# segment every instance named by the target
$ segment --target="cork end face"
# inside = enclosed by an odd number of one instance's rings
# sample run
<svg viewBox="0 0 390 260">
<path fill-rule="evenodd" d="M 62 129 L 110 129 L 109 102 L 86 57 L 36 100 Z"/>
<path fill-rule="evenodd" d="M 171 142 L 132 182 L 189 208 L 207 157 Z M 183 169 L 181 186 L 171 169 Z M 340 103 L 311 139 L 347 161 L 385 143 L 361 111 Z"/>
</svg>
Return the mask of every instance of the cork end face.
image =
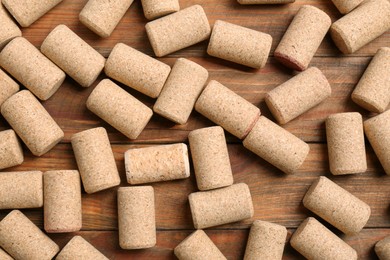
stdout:
<svg viewBox="0 0 390 260">
<path fill-rule="evenodd" d="M 102 28 L 98 26 L 95 22 L 88 17 L 89 16 L 82 11 L 81 12 L 79 15 L 79 18 L 80 22 L 90 30 L 99 36 L 103 38 L 107 38 L 108 37 L 111 35 L 112 31 L 106 31 Z"/>
<path fill-rule="evenodd" d="M 288 121 L 283 116 L 283 115 L 278 107 L 274 101 L 272 97 L 272 91 L 268 93 L 266 93 L 265 97 L 265 101 L 268 108 L 272 114 L 279 124 L 286 124 Z"/>
<path fill-rule="evenodd" d="M 302 64 L 298 61 L 291 57 L 285 54 L 275 51 L 274 56 L 277 60 L 285 66 L 294 70 L 300 71 L 304 71 L 307 67 L 307 65 Z"/>
<path fill-rule="evenodd" d="M 160 48 L 159 47 L 159 43 L 158 45 L 156 37 L 155 35 L 155 31 L 153 30 L 153 26 L 154 27 L 152 23 L 159 20 L 155 20 L 155 21 L 148 22 L 145 26 L 145 28 L 149 41 L 156 56 L 157 57 L 162 57 L 170 53 L 166 53 Z"/>
<path fill-rule="evenodd" d="M 198 219 L 196 213 L 196 209 L 195 211 L 193 200 L 194 200 L 194 196 L 196 196 L 196 193 L 191 193 L 188 197 L 190 208 L 191 213 L 194 226 L 195 229 L 201 229 L 201 227 L 199 225 Z"/>
<path fill-rule="evenodd" d="M 375 102 L 374 100 L 370 100 L 365 97 L 353 92 L 351 96 L 352 100 L 357 104 L 367 110 L 371 112 L 377 113 L 381 113 L 385 111 L 387 107 L 383 107 Z"/>
<path fill-rule="evenodd" d="M 330 28 L 330 34 L 335 44 L 343 54 L 351 54 L 356 51 L 351 47 L 351 43 L 349 42 L 347 36 L 346 38 L 342 31 L 338 26 L 336 21 Z"/>
<path fill-rule="evenodd" d="M 60 129 L 58 130 L 61 130 L 57 132 L 57 137 L 50 143 L 44 147 L 43 146 L 40 150 L 39 148 L 33 149 L 29 148 L 34 155 L 37 156 L 41 156 L 47 153 L 48 152 L 64 138 L 64 132 Z"/>
<path fill-rule="evenodd" d="M 314 222 L 318 222 L 317 221 L 316 219 L 312 217 L 309 217 L 303 221 L 299 226 L 292 236 L 290 240 L 290 242 L 291 246 L 295 249 L 296 249 L 299 247 L 296 245 L 300 244 L 300 235 L 304 232 L 306 227 Z"/>
<path fill-rule="evenodd" d="M 89 186 L 85 186 L 84 184 L 84 189 L 87 194 L 91 194 L 105 190 L 111 188 L 118 186 L 120 184 L 120 180 L 118 175 L 118 180 L 115 180 L 111 182 L 102 184 L 101 185 Z"/>
<path fill-rule="evenodd" d="M 388 236 L 376 243 L 375 247 L 375 251 L 380 260 L 384 259 L 388 259 L 388 258 L 390 255 L 390 236 Z"/>
<path fill-rule="evenodd" d="M 81 230 L 82 226 L 80 225 L 78 226 L 77 226 L 69 228 L 55 228 L 47 227 L 45 226 L 44 228 L 47 233 L 55 234 L 56 233 L 68 233 L 77 232 Z"/>
<path fill-rule="evenodd" d="M 303 205 L 307 208 L 310 202 L 309 203 L 312 193 L 316 190 L 318 186 L 320 186 L 325 182 L 330 180 L 324 176 L 320 176 L 319 178 L 312 183 L 309 189 L 306 193 L 303 199 Z"/>
</svg>

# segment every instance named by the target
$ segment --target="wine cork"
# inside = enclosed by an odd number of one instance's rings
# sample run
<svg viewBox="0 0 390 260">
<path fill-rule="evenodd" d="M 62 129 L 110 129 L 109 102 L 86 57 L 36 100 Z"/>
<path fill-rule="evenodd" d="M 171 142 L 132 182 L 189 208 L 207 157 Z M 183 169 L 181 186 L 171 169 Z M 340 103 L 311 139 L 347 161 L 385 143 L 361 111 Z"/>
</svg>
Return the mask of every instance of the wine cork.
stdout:
<svg viewBox="0 0 390 260">
<path fill-rule="evenodd" d="M 106 75 L 140 92 L 150 97 L 154 98 L 158 97 L 171 70 L 169 66 L 143 53 L 136 50 L 131 47 L 121 43 L 117 43 L 111 52 L 105 66 L 105 71 Z"/>
<path fill-rule="evenodd" d="M 1 113 L 17 134 L 27 146 L 34 155 L 41 156 L 53 148 L 57 143 L 61 141 L 64 136 L 64 133 L 38 100 L 26 89 L 15 94 L 4 102 L 1 108 Z"/>
<path fill-rule="evenodd" d="M 372 112 L 381 113 L 385 111 L 388 106 L 390 102 L 390 76 L 387 72 L 389 71 L 390 67 L 390 48 L 384 47 L 379 49 L 367 68 L 351 96 L 353 101 L 362 107 Z"/>
<path fill-rule="evenodd" d="M 330 31 L 331 36 L 336 45 L 342 53 L 348 54 L 353 53 L 358 50 L 390 29 L 390 2 L 386 0 L 367 0 L 355 9 L 332 24 Z"/>
<path fill-rule="evenodd" d="M 380 260 L 386 260 L 390 259 L 390 236 L 388 236 L 376 243 L 375 248 L 376 255 L 377 255 Z"/>
<path fill-rule="evenodd" d="M 0 66 L 4 69 L 40 99 L 45 100 L 49 99 L 58 89 L 66 78 L 66 74 L 47 58 L 34 46 L 23 37 L 17 37 L 10 42 L 0 53 Z"/>
<path fill-rule="evenodd" d="M 6 252 L 2 249 L 0 247 L 0 259 L 5 260 L 13 260 L 13 258 Z"/>
<path fill-rule="evenodd" d="M 340 12 L 342 14 L 346 14 L 350 12 L 363 2 L 365 0 L 332 0 L 333 3 L 337 8 Z"/>
<path fill-rule="evenodd" d="M 82 216 L 81 193 L 80 175 L 78 171 L 74 170 L 65 170 L 61 171 L 48 171 L 43 174 L 44 190 L 44 228 L 47 233 L 56 233 L 75 232 L 80 230 L 82 226 Z"/>
<path fill-rule="evenodd" d="M 196 229 L 202 229 L 239 221 L 251 218 L 254 213 L 252 199 L 248 185 L 244 183 L 237 184 L 219 189 L 201 192 L 197 192 L 189 194 L 189 202 L 191 210 L 193 222 Z"/>
<path fill-rule="evenodd" d="M 295 249 L 307 259 L 328 259 L 351 260 L 357 260 L 357 252 L 323 225 L 314 218 L 309 217 L 301 224 L 290 239 L 290 243 L 294 249 Z"/>
<path fill-rule="evenodd" d="M 55 260 L 60 260 L 81 259 L 85 259 L 104 260 L 108 260 L 108 258 L 106 257 L 100 252 L 92 245 L 90 243 L 80 236 L 74 236 L 66 245 L 57 256 Z"/>
<path fill-rule="evenodd" d="M 22 36 L 22 33 L 18 26 L 16 25 L 6 10 L 1 2 L 0 3 L 0 20 L 2 21 L 2 25 L 0 29 L 0 50 L 14 38 Z"/>
<path fill-rule="evenodd" d="M 346 234 L 355 234 L 361 231 L 366 224 L 371 214 L 371 209 L 367 204 L 356 197 L 324 176 L 321 176 L 314 182 L 306 194 L 303 200 L 303 205 L 310 210 Z"/>
<path fill-rule="evenodd" d="M 156 56 L 161 57 L 203 41 L 209 38 L 211 30 L 207 17 L 203 9 L 200 5 L 193 5 L 180 11 L 161 18 L 150 22 L 146 24 L 145 28 L 152 47 Z"/>
<path fill-rule="evenodd" d="M 330 170 L 333 175 L 338 175 L 362 173 L 367 170 L 367 166 L 364 137 L 362 117 L 359 113 L 355 112 L 349 113 L 340 113 L 329 116 L 326 120 L 326 132 L 328 147 Z"/>
<path fill-rule="evenodd" d="M 153 114 L 152 110 L 113 82 L 108 79 L 103 79 L 96 87 L 90 95 L 86 103 L 87 108 L 94 113 L 107 122 L 130 139 L 136 139 L 147 125 Z"/>
<path fill-rule="evenodd" d="M 0 68 L 0 106 L 10 97 L 20 90 L 19 85 L 10 77 L 2 70 Z"/>
<path fill-rule="evenodd" d="M 293 174 L 299 169 L 305 160 L 310 150 L 309 145 L 297 137 L 273 122 L 262 115 L 256 124 L 243 142 L 243 146 L 287 174 Z"/>
<path fill-rule="evenodd" d="M 175 63 L 163 88 L 153 108 L 156 113 L 178 124 L 185 124 L 187 121 L 194 107 L 195 103 L 202 91 L 204 87 L 209 75 L 207 70 L 194 62 L 180 57 Z"/>
<path fill-rule="evenodd" d="M 331 24 L 331 19 L 325 12 L 313 6 L 307 5 L 303 5 L 294 18 L 276 49 L 274 54 L 276 59 L 280 61 L 284 65 L 295 70 L 303 71 L 307 68 L 325 36 Z"/>
<path fill-rule="evenodd" d="M 85 26 L 98 35 L 105 38 L 110 36 L 111 34 L 133 2 L 133 0 L 89 0 L 81 11 L 79 15 L 79 19 Z"/>
<path fill-rule="evenodd" d="M 332 90 L 328 81 L 323 73 L 317 67 L 312 67 L 292 78 L 266 94 L 265 100 L 268 107 L 279 124 L 285 124 L 299 116 L 322 102 L 331 95 Z"/>
<path fill-rule="evenodd" d="M 122 249 L 133 249 L 150 248 L 156 245 L 156 240 L 155 208 L 154 201 L 154 190 L 152 186 L 139 186 L 137 187 L 122 187 L 118 189 L 118 214 L 119 236 L 119 244 Z"/>
<path fill-rule="evenodd" d="M 218 20 L 214 24 L 207 51 L 209 55 L 247 66 L 257 69 L 263 68 L 266 64 L 272 43 L 272 39 L 271 35 L 247 28 L 230 23 Z"/>
<path fill-rule="evenodd" d="M 177 144 L 167 145 L 162 145 L 143 148 L 131 149 L 125 152 L 125 165 L 127 180 L 128 184 L 139 184 L 164 181 L 174 180 L 188 178 L 190 175 L 190 170 L 187 146 L 182 143 Z"/>
<path fill-rule="evenodd" d="M 203 230 L 197 230 L 185 239 L 177 246 L 175 247 L 174 252 L 175 256 L 180 260 L 191 260 L 204 259 L 223 260 L 227 259 L 220 251 L 215 245 L 212 241 Z"/>
<path fill-rule="evenodd" d="M 142 5 L 145 17 L 149 20 L 152 20 L 180 10 L 179 0 L 167 0 L 163 1 L 159 0 L 141 0 Z"/>
<path fill-rule="evenodd" d="M 207 190 L 219 188 L 232 185 L 233 183 L 233 176 L 228 151 L 224 131 L 221 127 L 215 126 L 191 131 L 188 136 L 195 173 L 197 184 L 199 190 Z"/>
<path fill-rule="evenodd" d="M 23 150 L 21 145 L 15 133 L 12 129 L 8 129 L 10 130 L 1 131 L 0 134 L 0 169 L 3 169 L 19 165 L 23 163 L 24 159 Z"/>
<path fill-rule="evenodd" d="M 238 0 L 238 4 L 239 3 L 243 5 L 260 4 L 283 4 L 292 3 L 296 1 L 294 0 Z"/>
<path fill-rule="evenodd" d="M 260 109 L 255 106 L 234 92 L 215 80 L 211 80 L 200 96 L 195 105 L 195 110 L 213 122 L 221 126 L 226 130 L 240 139 L 244 139 L 251 130 L 260 116 Z"/>
<path fill-rule="evenodd" d="M 105 58 L 65 25 L 57 25 L 49 34 L 42 43 L 41 48 L 42 53 L 45 55 L 67 73 L 72 78 L 83 87 L 90 87 L 97 78 L 104 68 L 105 62 Z"/>
<path fill-rule="evenodd" d="M 63 0 L 2 0 L 3 4 L 17 21 L 22 27 L 28 27 L 62 1 Z"/>
<path fill-rule="evenodd" d="M 284 249 L 287 236 L 287 229 L 283 226 L 263 221 L 257 220 L 252 225 L 250 231 L 245 253 L 244 260 L 271 259 L 278 260 L 282 259 Z"/>
<path fill-rule="evenodd" d="M 90 194 L 116 186 L 120 184 L 120 179 L 108 136 L 106 131 L 103 127 L 99 127 L 80 132 L 73 135 L 71 139 L 71 142 L 85 191 Z"/>
<path fill-rule="evenodd" d="M 11 209 L 34 208 L 39 208 L 43 206 L 43 187 L 42 172 L 38 171 L 26 171 L 24 172 L 2 172 L 0 175 L 0 209 Z"/>
</svg>

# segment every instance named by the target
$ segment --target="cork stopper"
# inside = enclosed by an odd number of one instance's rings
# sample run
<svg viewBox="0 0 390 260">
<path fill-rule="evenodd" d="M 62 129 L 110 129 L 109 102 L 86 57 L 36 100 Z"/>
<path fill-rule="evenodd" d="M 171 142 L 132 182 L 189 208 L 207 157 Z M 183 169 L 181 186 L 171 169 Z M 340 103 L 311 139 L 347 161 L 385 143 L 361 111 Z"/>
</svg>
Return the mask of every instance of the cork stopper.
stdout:
<svg viewBox="0 0 390 260">
<path fill-rule="evenodd" d="M 81 259 L 85 259 L 104 260 L 108 260 L 108 258 L 106 257 L 100 252 L 92 245 L 90 243 L 80 236 L 74 236 L 66 245 L 57 256 L 55 260 L 60 260 Z"/>
<path fill-rule="evenodd" d="M 296 1 L 294 0 L 238 0 L 238 4 L 239 3 L 243 5 L 261 4 L 284 4 L 293 3 Z"/>
<path fill-rule="evenodd" d="M 15 133 L 12 129 L 8 129 L 10 130 L 1 131 L 0 134 L 0 169 L 3 169 L 19 165 L 23 163 L 24 159 L 23 150 L 21 145 Z"/>
<path fill-rule="evenodd" d="M 6 252 L 2 249 L 0 247 L 0 259 L 5 260 L 13 260 L 13 258 Z"/>
<path fill-rule="evenodd" d="M 0 19 L 2 22 L 0 30 L 0 50 L 14 38 L 22 36 L 22 32 L 12 19 L 8 12 L 6 10 L 1 2 L 0 3 Z"/>
<path fill-rule="evenodd" d="M 10 77 L 2 70 L 0 68 L 0 108 L 4 101 L 6 100 L 17 92 L 19 91 L 19 85 Z"/>
<path fill-rule="evenodd" d="M 385 260 L 390 259 L 390 236 L 388 236 L 376 243 L 375 248 L 376 255 L 377 255 L 380 260 Z"/>
<path fill-rule="evenodd" d="M 350 12 L 363 2 L 365 0 L 347 0 L 349 1 L 341 0 L 332 0 L 333 3 L 337 8 L 340 12 L 342 14 L 346 14 Z"/>
<path fill-rule="evenodd" d="M 179 1 L 177 0 L 167 0 L 163 1 L 159 0 L 141 0 L 142 5 L 145 17 L 149 20 L 151 20 L 179 11 L 180 9 Z"/>
</svg>

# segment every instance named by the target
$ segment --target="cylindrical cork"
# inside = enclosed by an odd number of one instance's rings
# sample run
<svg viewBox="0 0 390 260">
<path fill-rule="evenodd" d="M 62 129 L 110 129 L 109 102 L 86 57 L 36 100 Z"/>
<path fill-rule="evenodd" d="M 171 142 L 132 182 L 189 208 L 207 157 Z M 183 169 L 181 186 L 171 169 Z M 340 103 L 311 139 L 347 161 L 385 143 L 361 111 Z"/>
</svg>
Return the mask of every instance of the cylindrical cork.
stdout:
<svg viewBox="0 0 390 260">
<path fill-rule="evenodd" d="M 0 107 L 4 102 L 6 100 L 20 90 L 19 85 L 10 77 L 2 70 L 0 68 Z"/>
<path fill-rule="evenodd" d="M 163 1 L 159 0 L 141 0 L 142 5 L 145 17 L 149 20 L 152 20 L 180 10 L 179 0 L 167 0 Z"/>
<path fill-rule="evenodd" d="M 72 170 L 65 170 L 61 171 L 48 171 L 43 174 L 44 192 L 44 228 L 47 233 L 59 233 L 80 231 L 82 224 L 82 216 L 81 193 L 80 175 L 78 171 Z"/>
<path fill-rule="evenodd" d="M 156 113 L 178 124 L 185 124 L 187 121 L 194 107 L 196 101 L 204 88 L 204 87 L 209 75 L 207 70 L 194 62 L 180 57 L 175 63 L 163 88 L 153 108 Z"/>
<path fill-rule="evenodd" d="M 305 160 L 310 150 L 309 145 L 297 137 L 273 122 L 262 115 L 256 124 L 243 142 L 244 147 L 256 154 L 284 172 L 288 174 L 293 174 L 299 169 Z"/>
<path fill-rule="evenodd" d="M 1 2 L 0 3 L 0 19 L 2 22 L 0 30 L 0 51 L 8 42 L 17 37 L 22 36 L 22 33 L 18 26 L 16 25 L 6 10 Z"/>
<path fill-rule="evenodd" d="M 106 78 L 99 83 L 90 95 L 86 103 L 87 108 L 94 113 L 107 122 L 130 139 L 136 139 L 147 125 L 153 114 L 152 110 L 113 82 Z"/>
<path fill-rule="evenodd" d="M 350 12 L 363 2 L 365 0 L 332 0 L 332 1 L 337 8 L 340 12 L 342 14 L 346 14 Z"/>
<path fill-rule="evenodd" d="M 299 116 L 319 104 L 331 95 L 332 90 L 328 81 L 324 74 L 316 67 L 312 67 L 292 78 L 266 94 L 265 100 L 268 107 L 277 121 L 281 124 L 285 124 Z"/>
<path fill-rule="evenodd" d="M 245 138 L 260 117 L 260 109 L 255 106 L 234 92 L 215 80 L 211 80 L 200 96 L 195 105 L 195 110 L 215 123 L 221 126 L 226 130 L 240 139 Z"/>
<path fill-rule="evenodd" d="M 109 259 L 106 257 L 92 245 L 90 243 L 80 236 L 74 236 L 66 245 L 57 256 L 55 260 L 60 260 L 83 259 L 105 260 Z"/>
<path fill-rule="evenodd" d="M 18 259 L 50 260 L 59 252 L 59 247 L 19 210 L 12 210 L 0 223 L 0 246 L 6 250 L 13 258 Z"/>
<path fill-rule="evenodd" d="M 41 45 L 41 52 L 45 55 L 67 73 L 72 78 L 83 87 L 90 87 L 97 78 L 104 68 L 105 62 L 105 58 L 82 39 L 65 25 L 59 25 L 53 29 Z"/>
<path fill-rule="evenodd" d="M 248 185 L 244 183 L 237 184 L 219 189 L 201 192 L 197 192 L 189 194 L 189 202 L 191 210 L 193 222 L 196 229 L 201 229 L 239 221 L 251 218 L 254 213 L 252 199 Z"/>
<path fill-rule="evenodd" d="M 266 64 L 272 43 L 272 39 L 271 35 L 247 28 L 230 23 L 218 20 L 214 24 L 207 51 L 209 55 L 230 61 L 257 69 L 263 68 Z"/>
<path fill-rule="evenodd" d="M 352 112 L 350 113 L 340 113 L 329 116 L 326 120 L 326 132 L 328 147 L 330 170 L 333 175 L 338 175 L 362 173 L 367 170 L 367 166 L 365 146 L 362 116 L 356 112 Z"/>
<path fill-rule="evenodd" d="M 147 23 L 145 27 L 149 39 L 155 54 L 158 58 L 198 43 L 209 38 L 211 30 L 207 17 L 203 9 L 200 5 L 193 5 L 180 11 Z"/>
<path fill-rule="evenodd" d="M 390 236 L 388 236 L 376 243 L 375 247 L 375 251 L 377 255 L 380 260 L 386 260 L 390 259 Z"/>
<path fill-rule="evenodd" d="M 197 230 L 189 236 L 183 240 L 180 244 L 175 247 L 174 252 L 175 256 L 180 260 L 193 260 L 204 259 L 223 260 L 227 259 L 216 246 L 203 230 Z"/>
<path fill-rule="evenodd" d="M 294 0 L 238 0 L 238 4 L 239 3 L 243 5 L 260 4 L 283 4 L 292 3 L 296 1 Z"/>
<path fill-rule="evenodd" d="M 314 182 L 306 194 L 303 200 L 303 205 L 310 210 L 346 234 L 355 234 L 361 231 L 366 224 L 371 214 L 371 209 L 367 204 L 356 197 L 324 176 L 322 176 Z"/>
<path fill-rule="evenodd" d="M 270 259 L 277 260 L 281 260 L 282 258 L 286 240 L 287 236 L 287 229 L 283 226 L 263 221 L 257 220 L 252 225 L 250 231 L 245 253 L 244 260 Z"/>
<path fill-rule="evenodd" d="M 38 100 L 26 89 L 15 94 L 4 102 L 1 108 L 1 113 L 17 134 L 32 152 L 35 156 L 41 156 L 53 148 L 57 143 L 61 141 L 64 136 L 64 133 Z"/>
<path fill-rule="evenodd" d="M 8 129 L 10 130 L 1 131 L 0 134 L 0 170 L 3 169 L 19 165 L 23 163 L 24 159 L 23 150 L 21 145 L 15 133 L 12 129 Z"/>
<path fill-rule="evenodd" d="M 127 180 L 128 184 L 138 184 L 156 182 L 165 181 L 188 178 L 190 175 L 190 170 L 187 146 L 182 143 L 177 144 L 167 145 L 162 145 L 143 148 L 131 149 L 125 152 L 125 165 Z"/>
<path fill-rule="evenodd" d="M 39 98 L 42 100 L 47 100 L 55 93 L 64 81 L 66 76 L 64 72 L 60 69 L 40 52 L 39 50 L 23 37 L 17 37 L 10 42 L 0 53 L 0 66 L 3 68 Z"/>
<path fill-rule="evenodd" d="M 331 19 L 325 12 L 313 6 L 305 5 L 301 7 L 291 23 L 275 51 L 274 56 L 278 60 L 284 65 L 290 68 L 301 71 L 305 70 L 308 66 L 324 38 L 331 24 Z"/>
<path fill-rule="evenodd" d="M 137 249 L 153 247 L 156 243 L 155 205 L 154 200 L 154 190 L 152 186 L 140 186 L 136 187 L 122 187 L 118 189 L 118 214 L 119 236 L 119 244 L 122 249 Z"/>
<path fill-rule="evenodd" d="M 220 126 L 205 128 L 191 131 L 188 136 L 194 168 L 197 184 L 199 190 L 208 190 L 233 185 L 233 176 L 228 151 L 224 131 Z"/>
<path fill-rule="evenodd" d="M 158 97 L 171 70 L 169 66 L 133 48 L 122 43 L 118 43 L 111 52 L 105 66 L 105 71 L 106 75 L 140 92 L 150 97 L 154 98 Z"/>
<path fill-rule="evenodd" d="M 390 29 L 390 2 L 387 0 L 368 0 L 360 5 L 351 12 L 332 24 L 330 31 L 331 36 L 336 45 L 342 53 L 348 54 L 353 53 L 358 50 Z"/>
<path fill-rule="evenodd" d="M 367 68 L 351 96 L 353 101 L 364 108 L 372 112 L 381 113 L 385 111 L 388 106 L 390 102 L 390 76 L 388 72 L 390 68 L 390 48 L 384 47 L 379 49 Z"/>
<path fill-rule="evenodd" d="M 120 184 L 120 179 L 115 160 L 108 136 L 106 131 L 103 127 L 99 127 L 80 132 L 73 135 L 71 139 L 72 146 L 80 173 L 84 188 L 87 193 L 93 193 L 116 186 Z"/>
<path fill-rule="evenodd" d="M 2 249 L 0 247 L 0 259 L 5 260 L 13 260 L 13 258 L 6 252 Z"/>
</svg>

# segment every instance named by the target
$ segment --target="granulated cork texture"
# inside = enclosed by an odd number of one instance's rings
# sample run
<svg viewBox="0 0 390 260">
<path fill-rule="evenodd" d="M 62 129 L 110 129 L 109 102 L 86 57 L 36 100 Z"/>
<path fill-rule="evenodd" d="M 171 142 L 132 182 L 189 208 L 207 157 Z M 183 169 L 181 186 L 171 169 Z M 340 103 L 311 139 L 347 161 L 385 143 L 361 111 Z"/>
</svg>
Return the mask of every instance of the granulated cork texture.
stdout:
<svg viewBox="0 0 390 260">
<path fill-rule="evenodd" d="M 375 251 L 380 260 L 385 260 L 390 259 L 390 236 L 388 236 L 376 243 L 375 247 Z"/>
<path fill-rule="evenodd" d="M 332 0 L 333 3 L 337 8 L 340 12 L 342 14 L 346 14 L 350 12 L 363 2 L 365 0 Z"/>
<path fill-rule="evenodd" d="M 145 16 L 148 20 L 152 20 L 180 10 L 179 0 L 167 0 L 163 1 L 159 0 L 141 0 L 143 11 Z"/>
<path fill-rule="evenodd" d="M 4 102 L 6 100 L 14 94 L 20 90 L 19 85 L 9 76 L 2 70 L 0 68 L 0 107 Z"/>
<path fill-rule="evenodd" d="M 0 19 L 2 23 L 1 25 L 0 32 L 0 50 L 13 39 L 17 37 L 22 36 L 22 32 L 12 19 L 9 14 L 6 10 L 1 2 L 0 3 Z"/>
<path fill-rule="evenodd" d="M 0 247 L 0 259 L 5 260 L 13 260 L 13 258 L 7 253 L 2 249 Z"/>
<path fill-rule="evenodd" d="M 0 169 L 3 169 L 19 165 L 23 163 L 24 159 L 23 150 L 21 145 L 15 133 L 12 129 L 8 129 L 10 130 L 1 131 L 0 134 Z"/>
<path fill-rule="evenodd" d="M 57 254 L 56 260 L 64 260 L 79 259 L 108 260 L 108 258 L 106 257 L 100 252 L 92 245 L 90 243 L 80 236 L 74 236 L 65 246 L 58 255 Z"/>
</svg>

